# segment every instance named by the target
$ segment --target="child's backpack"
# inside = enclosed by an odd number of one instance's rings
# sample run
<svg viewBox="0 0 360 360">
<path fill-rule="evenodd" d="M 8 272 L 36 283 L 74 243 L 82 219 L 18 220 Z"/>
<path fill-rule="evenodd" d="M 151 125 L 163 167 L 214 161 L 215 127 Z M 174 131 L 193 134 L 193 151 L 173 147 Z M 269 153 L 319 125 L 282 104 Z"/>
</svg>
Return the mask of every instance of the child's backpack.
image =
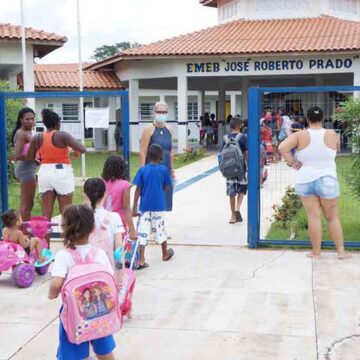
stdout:
<svg viewBox="0 0 360 360">
<path fill-rule="evenodd" d="M 60 315 L 61 320 L 68 338 L 71 343 L 79 344 L 84 342 L 101 338 L 113 334 L 121 329 L 122 325 L 122 317 L 119 305 L 118 294 L 114 277 L 108 271 L 103 264 L 94 262 L 98 249 L 92 248 L 84 261 L 76 250 L 69 250 L 76 264 L 70 269 L 62 290 L 63 309 Z"/>
<path fill-rule="evenodd" d="M 90 235 L 89 239 L 89 243 L 95 247 L 99 248 L 103 250 L 104 250 L 107 255 L 114 270 L 115 270 L 115 266 L 113 254 L 114 250 L 112 245 L 113 243 L 110 238 L 108 233 L 107 226 L 109 225 L 110 221 L 111 212 L 107 212 L 99 228 L 95 228 L 93 231 Z"/>
<path fill-rule="evenodd" d="M 244 135 L 240 133 L 234 138 L 230 137 L 226 134 L 223 139 L 225 143 L 224 147 L 219 157 L 219 164 L 220 170 L 222 174 L 225 178 L 237 178 L 241 180 L 245 179 L 245 161 L 239 144 L 239 140 Z"/>
</svg>

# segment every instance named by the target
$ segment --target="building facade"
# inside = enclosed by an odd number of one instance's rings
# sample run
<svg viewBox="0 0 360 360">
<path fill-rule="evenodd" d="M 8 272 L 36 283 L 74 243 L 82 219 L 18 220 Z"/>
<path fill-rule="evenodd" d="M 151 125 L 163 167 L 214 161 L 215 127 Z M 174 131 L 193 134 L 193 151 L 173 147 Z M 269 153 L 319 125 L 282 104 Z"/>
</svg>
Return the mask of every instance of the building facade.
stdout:
<svg viewBox="0 0 360 360">
<path fill-rule="evenodd" d="M 215 113 L 221 123 L 229 113 L 247 117 L 247 89 L 251 86 L 274 86 L 278 87 L 297 86 L 360 85 L 360 62 L 358 53 L 360 49 L 360 25 L 359 16 L 360 0 L 339 1 L 335 0 L 218 0 L 201 0 L 200 5 L 217 8 L 219 24 L 213 27 L 132 49 L 92 65 L 88 69 L 112 69 L 129 89 L 130 96 L 131 146 L 132 151 L 139 151 L 139 139 L 142 128 L 152 121 L 151 109 L 156 101 L 163 100 L 169 103 L 169 124 L 173 129 L 179 152 L 183 152 L 191 138 L 198 138 L 197 117 L 206 111 Z M 326 118 L 331 119 L 336 107 L 347 95 L 335 93 L 313 95 L 284 93 L 276 97 L 269 94 L 264 98 L 264 105 L 273 107 L 284 106 L 306 112 L 307 108 L 316 103 L 325 108 Z M 225 129 L 221 125 L 220 135 Z"/>
</svg>

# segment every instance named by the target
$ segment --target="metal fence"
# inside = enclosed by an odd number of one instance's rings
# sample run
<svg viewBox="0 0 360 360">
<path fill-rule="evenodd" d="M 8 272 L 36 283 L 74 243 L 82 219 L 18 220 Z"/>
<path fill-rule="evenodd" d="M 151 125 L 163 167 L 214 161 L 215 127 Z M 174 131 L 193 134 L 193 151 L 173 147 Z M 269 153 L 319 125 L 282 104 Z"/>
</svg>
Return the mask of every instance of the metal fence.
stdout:
<svg viewBox="0 0 360 360">
<path fill-rule="evenodd" d="M 340 217 L 344 230 L 345 246 L 360 249 L 360 201 L 354 194 L 348 184 L 348 176 L 351 166 L 351 159 L 353 152 L 351 142 L 352 131 L 344 127 L 334 116 L 338 107 L 356 92 L 360 91 L 360 87 L 332 87 L 250 88 L 248 93 L 249 97 L 249 113 L 248 130 L 249 152 L 248 235 L 249 248 L 254 248 L 261 246 L 299 246 L 306 247 L 311 246 L 308 235 L 307 226 L 307 217 L 301 205 L 292 220 L 285 222 L 276 219 L 276 211 L 279 212 L 279 206 L 283 205 L 285 193 L 293 189 L 295 180 L 295 171 L 286 165 L 284 161 L 275 162 L 270 154 L 265 168 L 268 173 L 268 180 L 260 187 L 260 145 L 261 141 L 260 126 L 260 121 L 264 116 L 264 110 L 276 110 L 280 107 L 296 122 L 304 118 L 308 109 L 313 106 L 318 106 L 324 110 L 324 127 L 334 129 L 338 134 L 341 140 L 341 151 L 337 158 L 337 170 L 341 193 L 339 203 Z M 324 236 L 323 246 L 334 247 L 328 236 L 325 220 L 323 224 Z"/>
<path fill-rule="evenodd" d="M 112 150 L 121 153 L 130 166 L 129 127 L 129 112 L 128 91 L 89 91 L 86 92 L 0 92 L 0 172 L 1 176 L 0 187 L 1 196 L 0 199 L 0 211 L 2 212 L 11 207 L 19 208 L 20 196 L 20 192 L 19 185 L 15 178 L 8 178 L 7 130 L 8 131 L 6 108 L 7 101 L 14 99 L 19 99 L 24 101 L 24 105 L 26 99 L 34 99 L 36 104 L 35 108 L 39 114 L 41 109 L 46 107 L 52 109 L 56 112 L 63 111 L 60 115 L 62 118 L 61 125 L 63 130 L 70 132 L 76 138 L 81 139 L 81 132 L 85 130 L 85 143 L 89 146 L 103 150 L 108 149 L 106 137 L 109 141 L 109 143 L 113 141 Z M 99 129 L 94 130 L 82 128 L 79 117 L 74 108 L 69 105 L 75 103 L 82 97 L 86 105 L 87 99 L 92 99 L 93 103 L 99 102 L 99 99 L 108 100 L 101 102 L 107 104 L 111 103 L 115 104 L 113 120 L 110 115 L 110 127 L 112 127 L 113 134 L 110 138 L 107 131 Z M 85 155 L 88 157 L 87 166 L 87 176 L 100 176 L 103 163 L 107 154 L 99 157 L 94 153 L 90 152 Z M 74 169 L 75 176 L 80 177 L 80 161 Z M 37 117 L 36 125 L 37 131 L 41 131 L 41 124 L 39 117 Z M 83 197 L 82 194 L 75 194 L 74 201 Z M 35 207 L 34 215 L 39 213 L 39 207 Z"/>
</svg>

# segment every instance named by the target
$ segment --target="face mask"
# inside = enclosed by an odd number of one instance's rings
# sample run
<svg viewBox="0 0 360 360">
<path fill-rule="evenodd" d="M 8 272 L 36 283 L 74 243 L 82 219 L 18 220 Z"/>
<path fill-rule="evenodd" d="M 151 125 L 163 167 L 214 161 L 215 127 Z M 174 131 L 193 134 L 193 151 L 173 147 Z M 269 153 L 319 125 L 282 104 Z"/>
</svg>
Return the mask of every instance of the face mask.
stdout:
<svg viewBox="0 0 360 360">
<path fill-rule="evenodd" d="M 160 123 L 165 123 L 167 119 L 167 114 L 160 113 L 156 113 L 155 116 L 156 121 Z"/>
</svg>

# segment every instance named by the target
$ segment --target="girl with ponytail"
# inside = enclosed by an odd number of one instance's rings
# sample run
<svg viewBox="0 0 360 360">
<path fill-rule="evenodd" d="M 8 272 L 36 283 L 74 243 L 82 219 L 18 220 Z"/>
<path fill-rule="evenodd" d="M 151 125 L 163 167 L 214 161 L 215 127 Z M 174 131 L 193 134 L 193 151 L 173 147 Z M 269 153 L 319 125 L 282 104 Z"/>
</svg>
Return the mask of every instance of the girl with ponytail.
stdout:
<svg viewBox="0 0 360 360">
<path fill-rule="evenodd" d="M 100 178 L 90 178 L 85 181 L 83 189 L 84 191 L 85 202 L 90 206 L 94 213 L 95 221 L 95 228 L 98 229 L 102 228 L 107 230 L 108 234 L 108 238 L 110 241 L 111 249 L 115 250 L 122 245 L 122 235 L 125 231 L 122 221 L 118 213 L 109 211 L 104 208 L 104 203 L 106 192 L 106 188 L 104 180 Z M 109 260 L 113 263 L 113 258 Z"/>
</svg>

